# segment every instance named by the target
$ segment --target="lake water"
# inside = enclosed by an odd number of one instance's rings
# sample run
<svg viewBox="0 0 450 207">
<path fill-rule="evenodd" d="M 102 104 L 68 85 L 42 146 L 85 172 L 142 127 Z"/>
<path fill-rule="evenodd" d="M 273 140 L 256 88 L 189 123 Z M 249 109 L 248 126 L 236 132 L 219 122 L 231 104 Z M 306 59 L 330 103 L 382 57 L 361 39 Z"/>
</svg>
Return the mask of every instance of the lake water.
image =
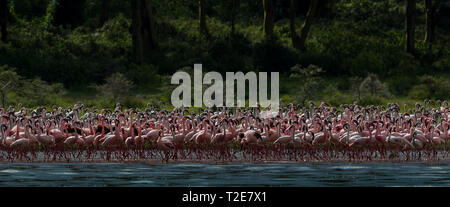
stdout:
<svg viewBox="0 0 450 207">
<path fill-rule="evenodd" d="M 319 186 L 450 186 L 450 162 L 420 162 L 410 163 L 369 162 L 360 164 L 344 163 L 312 163 L 266 164 L 224 164 L 220 165 L 212 164 L 150 164 L 128 163 L 12 163 L 0 164 L 0 186 Z"/>
</svg>

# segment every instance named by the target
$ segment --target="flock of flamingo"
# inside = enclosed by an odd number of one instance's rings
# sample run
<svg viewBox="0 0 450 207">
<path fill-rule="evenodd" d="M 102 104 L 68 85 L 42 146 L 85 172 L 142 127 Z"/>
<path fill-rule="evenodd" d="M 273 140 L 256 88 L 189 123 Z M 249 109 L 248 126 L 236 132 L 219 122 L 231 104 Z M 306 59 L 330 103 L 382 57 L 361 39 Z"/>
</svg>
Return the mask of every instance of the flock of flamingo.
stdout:
<svg viewBox="0 0 450 207">
<path fill-rule="evenodd" d="M 255 161 L 320 161 L 347 160 L 351 161 L 376 160 L 434 160 L 447 158 L 450 138 L 449 121 L 450 114 L 447 101 L 432 104 L 430 100 L 425 100 L 423 105 L 416 103 L 415 107 L 408 109 L 405 105 L 402 113 L 398 104 L 393 103 L 386 106 L 361 106 L 356 103 L 332 107 L 323 101 L 318 107 L 310 101 L 309 106 L 303 108 L 289 104 L 275 112 L 258 108 L 237 108 L 199 109 L 198 114 L 178 107 L 172 111 L 157 110 L 149 104 L 144 110 L 130 108 L 123 111 L 119 102 L 114 110 L 87 108 L 81 103 L 76 104 L 73 109 L 54 106 L 49 112 L 43 106 L 33 110 L 20 106 L 17 112 L 14 107 L 0 109 L 1 119 L 0 161 L 30 161 L 41 160 L 45 161 L 72 160 L 86 161 L 99 160 L 160 160 L 164 162 L 182 160 L 230 161 L 234 160 Z"/>
</svg>

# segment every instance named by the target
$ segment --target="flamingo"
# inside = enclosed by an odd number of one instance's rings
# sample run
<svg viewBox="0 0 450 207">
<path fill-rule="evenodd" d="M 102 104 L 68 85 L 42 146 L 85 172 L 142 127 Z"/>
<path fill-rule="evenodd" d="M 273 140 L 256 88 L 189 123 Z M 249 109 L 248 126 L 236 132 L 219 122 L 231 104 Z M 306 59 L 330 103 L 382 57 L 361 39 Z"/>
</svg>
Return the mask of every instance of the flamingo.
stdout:
<svg viewBox="0 0 450 207">
<path fill-rule="evenodd" d="M 175 147 L 172 141 L 175 135 L 176 134 L 172 133 L 172 138 L 168 137 L 163 137 L 159 136 L 157 140 L 157 148 L 164 151 L 167 151 L 175 148 Z"/>
<path fill-rule="evenodd" d="M 111 147 L 115 145 L 117 145 L 123 143 L 123 138 L 122 134 L 123 134 L 124 134 L 123 129 L 121 128 L 120 121 L 118 120 L 116 120 L 117 125 L 116 126 L 116 130 L 115 128 L 114 134 L 111 134 L 105 135 L 104 140 L 101 145 L 104 147 Z M 121 134 L 121 129 L 122 131 L 122 133 Z"/>
<path fill-rule="evenodd" d="M 216 145 L 220 144 L 224 144 L 225 143 L 226 133 L 227 124 L 226 126 L 226 120 L 224 120 L 223 127 L 223 132 L 221 133 L 215 134 L 211 140 L 211 144 Z"/>
<path fill-rule="evenodd" d="M 291 132 L 289 135 L 285 135 L 278 138 L 273 144 L 289 144 L 293 143 L 294 139 L 295 129 L 296 128 L 292 125 L 287 129 L 292 131 Z"/>
</svg>

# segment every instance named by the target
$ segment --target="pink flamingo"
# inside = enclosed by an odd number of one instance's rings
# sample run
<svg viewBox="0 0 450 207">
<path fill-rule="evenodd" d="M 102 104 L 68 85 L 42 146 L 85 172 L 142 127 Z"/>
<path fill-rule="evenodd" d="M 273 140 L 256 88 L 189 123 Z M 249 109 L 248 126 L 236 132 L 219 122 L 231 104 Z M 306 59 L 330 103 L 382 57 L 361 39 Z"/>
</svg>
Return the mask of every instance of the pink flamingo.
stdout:
<svg viewBox="0 0 450 207">
<path fill-rule="evenodd" d="M 273 144 L 289 144 L 293 143 L 294 139 L 295 129 L 296 128 L 292 125 L 287 129 L 292 131 L 291 132 L 289 135 L 285 135 L 278 138 Z"/>
</svg>

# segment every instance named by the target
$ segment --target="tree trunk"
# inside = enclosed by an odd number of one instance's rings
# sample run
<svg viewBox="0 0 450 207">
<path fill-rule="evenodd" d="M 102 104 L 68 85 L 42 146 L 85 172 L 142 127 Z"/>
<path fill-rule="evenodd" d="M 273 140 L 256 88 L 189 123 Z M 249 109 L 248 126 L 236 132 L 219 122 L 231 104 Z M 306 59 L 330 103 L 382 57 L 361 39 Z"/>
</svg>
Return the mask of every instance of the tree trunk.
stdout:
<svg viewBox="0 0 450 207">
<path fill-rule="evenodd" d="M 143 60 L 143 38 L 141 30 L 142 26 L 141 11 L 142 4 L 141 6 L 141 0 L 132 0 L 132 22 L 131 29 L 132 37 L 133 53 L 134 61 L 140 64 Z"/>
<path fill-rule="evenodd" d="M 7 23 L 8 11 L 7 0 L 0 0 L 0 18 L 1 36 L 1 41 L 6 42 L 7 42 L 8 38 L 7 31 Z"/>
<path fill-rule="evenodd" d="M 406 52 L 407 52 L 414 55 L 415 53 L 415 14 L 416 4 L 415 0 L 407 0 L 406 11 L 406 43 L 405 48 Z"/>
<path fill-rule="evenodd" d="M 151 0 L 132 0 L 132 22 L 131 29 L 133 45 L 133 55 L 134 61 L 138 63 L 142 63 L 145 52 L 149 50 L 156 49 L 158 46 L 156 36 L 156 32 L 154 26 L 154 21 L 152 13 Z"/>
<path fill-rule="evenodd" d="M 109 13 L 111 0 L 102 0 L 102 4 L 101 13 L 100 22 L 102 26 L 109 18 Z"/>
<path fill-rule="evenodd" d="M 425 4 L 426 24 L 426 28 L 424 42 L 429 44 L 429 48 L 431 52 L 431 50 L 433 41 L 434 41 L 434 32 L 436 21 L 436 11 L 438 8 L 440 4 L 440 0 L 436 0 L 434 5 L 432 2 L 432 0 L 425 0 Z"/>
<path fill-rule="evenodd" d="M 199 26 L 200 26 L 199 30 L 200 34 L 208 36 L 209 34 L 207 27 L 206 21 L 205 8 L 206 4 L 205 3 L 206 0 L 199 0 Z"/>
<path fill-rule="evenodd" d="M 299 33 L 299 42 L 296 48 L 301 50 L 305 50 L 306 49 L 305 44 L 310 28 L 312 21 L 317 9 L 318 1 L 320 0 L 311 0 L 304 24 L 302 26 Z"/>
<path fill-rule="evenodd" d="M 274 1 L 276 0 L 263 0 L 264 14 L 264 22 L 263 27 L 264 25 L 265 38 L 268 40 L 272 40 L 273 38 L 274 20 Z"/>
<path fill-rule="evenodd" d="M 295 0 L 290 0 L 290 7 L 289 11 L 290 23 L 290 30 L 291 40 L 294 48 L 300 48 L 299 42 L 300 44 L 300 39 L 296 31 L 295 18 Z"/>
<path fill-rule="evenodd" d="M 144 45 L 148 46 L 144 48 L 151 49 L 156 49 L 158 46 L 156 37 L 156 33 L 154 25 L 154 20 L 152 12 L 151 0 L 144 0 L 145 2 L 145 7 L 142 8 L 145 15 L 143 15 L 143 20 L 144 40 Z"/>
<path fill-rule="evenodd" d="M 232 5 L 231 22 L 231 34 L 234 34 L 235 32 L 235 19 L 236 17 L 237 9 L 239 6 L 239 0 L 232 0 Z"/>
</svg>

